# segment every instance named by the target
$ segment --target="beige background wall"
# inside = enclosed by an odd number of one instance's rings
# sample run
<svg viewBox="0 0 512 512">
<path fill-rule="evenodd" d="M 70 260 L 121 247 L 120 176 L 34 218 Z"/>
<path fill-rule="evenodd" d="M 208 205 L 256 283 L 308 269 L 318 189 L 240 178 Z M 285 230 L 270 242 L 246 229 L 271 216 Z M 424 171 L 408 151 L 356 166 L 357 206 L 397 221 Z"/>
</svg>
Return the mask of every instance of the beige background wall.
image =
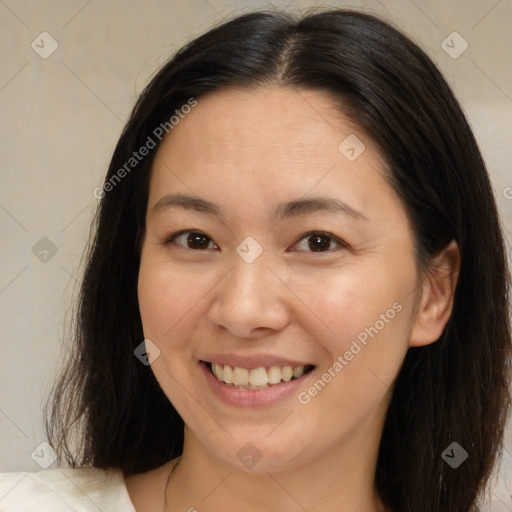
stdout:
<svg viewBox="0 0 512 512">
<path fill-rule="evenodd" d="M 0 269 L 0 471 L 41 469 L 30 456 L 44 439 L 40 408 L 60 359 L 65 319 L 78 278 L 77 267 L 97 201 L 92 193 L 101 181 L 117 138 L 138 94 L 156 69 L 183 43 L 225 18 L 256 8 L 285 8 L 293 10 L 316 6 L 353 6 L 385 16 L 417 41 L 441 68 L 466 110 L 488 164 L 509 240 L 512 232 L 512 181 L 512 72 L 510 52 L 512 45 L 512 0 L 430 1 L 397 0 L 341 2 L 286 1 L 172 0 L 129 1 L 111 0 L 50 0 L 43 2 L 16 0 L 0 0 L 0 251 L 2 262 Z M 507 450 L 493 495 L 494 505 L 489 510 L 512 510 L 512 457 Z M 456 30 L 469 45 L 457 59 L 452 57 L 464 48 L 462 39 L 454 39 L 451 57 L 442 47 L 442 42 Z M 512 453 L 512 435 L 508 433 L 508 447 Z M 47 55 L 55 44 L 59 46 L 51 55 Z"/>
</svg>

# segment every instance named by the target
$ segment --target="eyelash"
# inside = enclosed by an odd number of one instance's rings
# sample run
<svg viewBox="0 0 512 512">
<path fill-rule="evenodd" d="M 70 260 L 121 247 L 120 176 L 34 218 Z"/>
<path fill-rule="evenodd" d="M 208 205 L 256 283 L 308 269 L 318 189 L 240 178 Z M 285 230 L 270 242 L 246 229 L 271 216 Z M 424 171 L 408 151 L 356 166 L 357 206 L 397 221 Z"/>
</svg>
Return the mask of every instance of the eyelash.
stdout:
<svg viewBox="0 0 512 512">
<path fill-rule="evenodd" d="M 305 239 L 315 236 L 328 238 L 330 242 L 334 242 L 338 244 L 338 249 L 329 249 L 325 251 L 306 251 L 304 252 L 319 253 L 331 253 L 341 249 L 347 249 L 349 246 L 342 240 L 328 232 L 318 231 L 311 231 L 306 233 L 293 244 L 295 245 Z M 205 249 L 194 249 L 175 243 L 175 240 L 180 236 L 190 234 L 197 234 L 205 237 L 213 243 L 210 237 L 200 231 L 190 230 L 183 230 L 169 236 L 164 242 L 164 245 L 174 244 L 184 249 L 194 251 L 201 251 Z"/>
</svg>

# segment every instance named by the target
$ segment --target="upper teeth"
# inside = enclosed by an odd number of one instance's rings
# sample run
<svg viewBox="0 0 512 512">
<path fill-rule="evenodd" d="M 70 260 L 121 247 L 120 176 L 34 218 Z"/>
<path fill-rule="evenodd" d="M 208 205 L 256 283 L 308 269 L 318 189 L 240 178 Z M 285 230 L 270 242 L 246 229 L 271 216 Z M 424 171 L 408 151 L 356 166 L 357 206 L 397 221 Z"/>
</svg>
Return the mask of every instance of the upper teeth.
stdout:
<svg viewBox="0 0 512 512">
<path fill-rule="evenodd" d="M 305 366 L 300 366 L 293 368 L 290 366 L 279 367 L 273 366 L 267 369 L 264 367 L 253 369 L 249 369 L 238 367 L 231 367 L 227 365 L 212 363 L 212 371 L 219 381 L 229 384 L 233 384 L 237 386 L 245 386 L 266 387 L 270 384 L 278 384 L 282 380 L 286 382 L 290 381 L 292 377 L 297 378 L 301 376 L 304 372 Z"/>
</svg>

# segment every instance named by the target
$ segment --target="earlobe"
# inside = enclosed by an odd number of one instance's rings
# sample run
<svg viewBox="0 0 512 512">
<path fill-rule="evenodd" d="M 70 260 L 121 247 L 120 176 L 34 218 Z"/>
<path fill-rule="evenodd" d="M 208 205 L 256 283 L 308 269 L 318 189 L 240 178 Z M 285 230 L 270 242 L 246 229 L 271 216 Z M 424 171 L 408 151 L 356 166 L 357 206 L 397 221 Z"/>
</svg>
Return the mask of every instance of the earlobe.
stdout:
<svg viewBox="0 0 512 512">
<path fill-rule="evenodd" d="M 456 241 L 452 240 L 440 253 L 433 258 L 425 275 L 422 284 L 422 290 L 416 315 L 411 333 L 410 346 L 423 346 L 437 341 L 442 334 L 452 312 L 454 297 L 460 269 L 460 252 Z"/>
</svg>

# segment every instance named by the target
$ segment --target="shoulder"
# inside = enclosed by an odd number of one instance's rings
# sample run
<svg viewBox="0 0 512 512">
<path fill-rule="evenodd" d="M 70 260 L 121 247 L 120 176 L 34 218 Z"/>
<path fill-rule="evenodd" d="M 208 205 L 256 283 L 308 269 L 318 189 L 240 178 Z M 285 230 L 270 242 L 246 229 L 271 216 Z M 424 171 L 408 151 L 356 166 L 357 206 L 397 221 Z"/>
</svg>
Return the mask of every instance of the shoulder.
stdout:
<svg viewBox="0 0 512 512">
<path fill-rule="evenodd" d="M 0 473 L 0 512 L 26 512 L 36 510 L 40 512 L 82 512 L 102 510 L 130 512 L 135 512 L 126 488 L 122 472 L 118 469 L 78 468 L 62 468 L 36 472 L 22 472 Z"/>
</svg>

